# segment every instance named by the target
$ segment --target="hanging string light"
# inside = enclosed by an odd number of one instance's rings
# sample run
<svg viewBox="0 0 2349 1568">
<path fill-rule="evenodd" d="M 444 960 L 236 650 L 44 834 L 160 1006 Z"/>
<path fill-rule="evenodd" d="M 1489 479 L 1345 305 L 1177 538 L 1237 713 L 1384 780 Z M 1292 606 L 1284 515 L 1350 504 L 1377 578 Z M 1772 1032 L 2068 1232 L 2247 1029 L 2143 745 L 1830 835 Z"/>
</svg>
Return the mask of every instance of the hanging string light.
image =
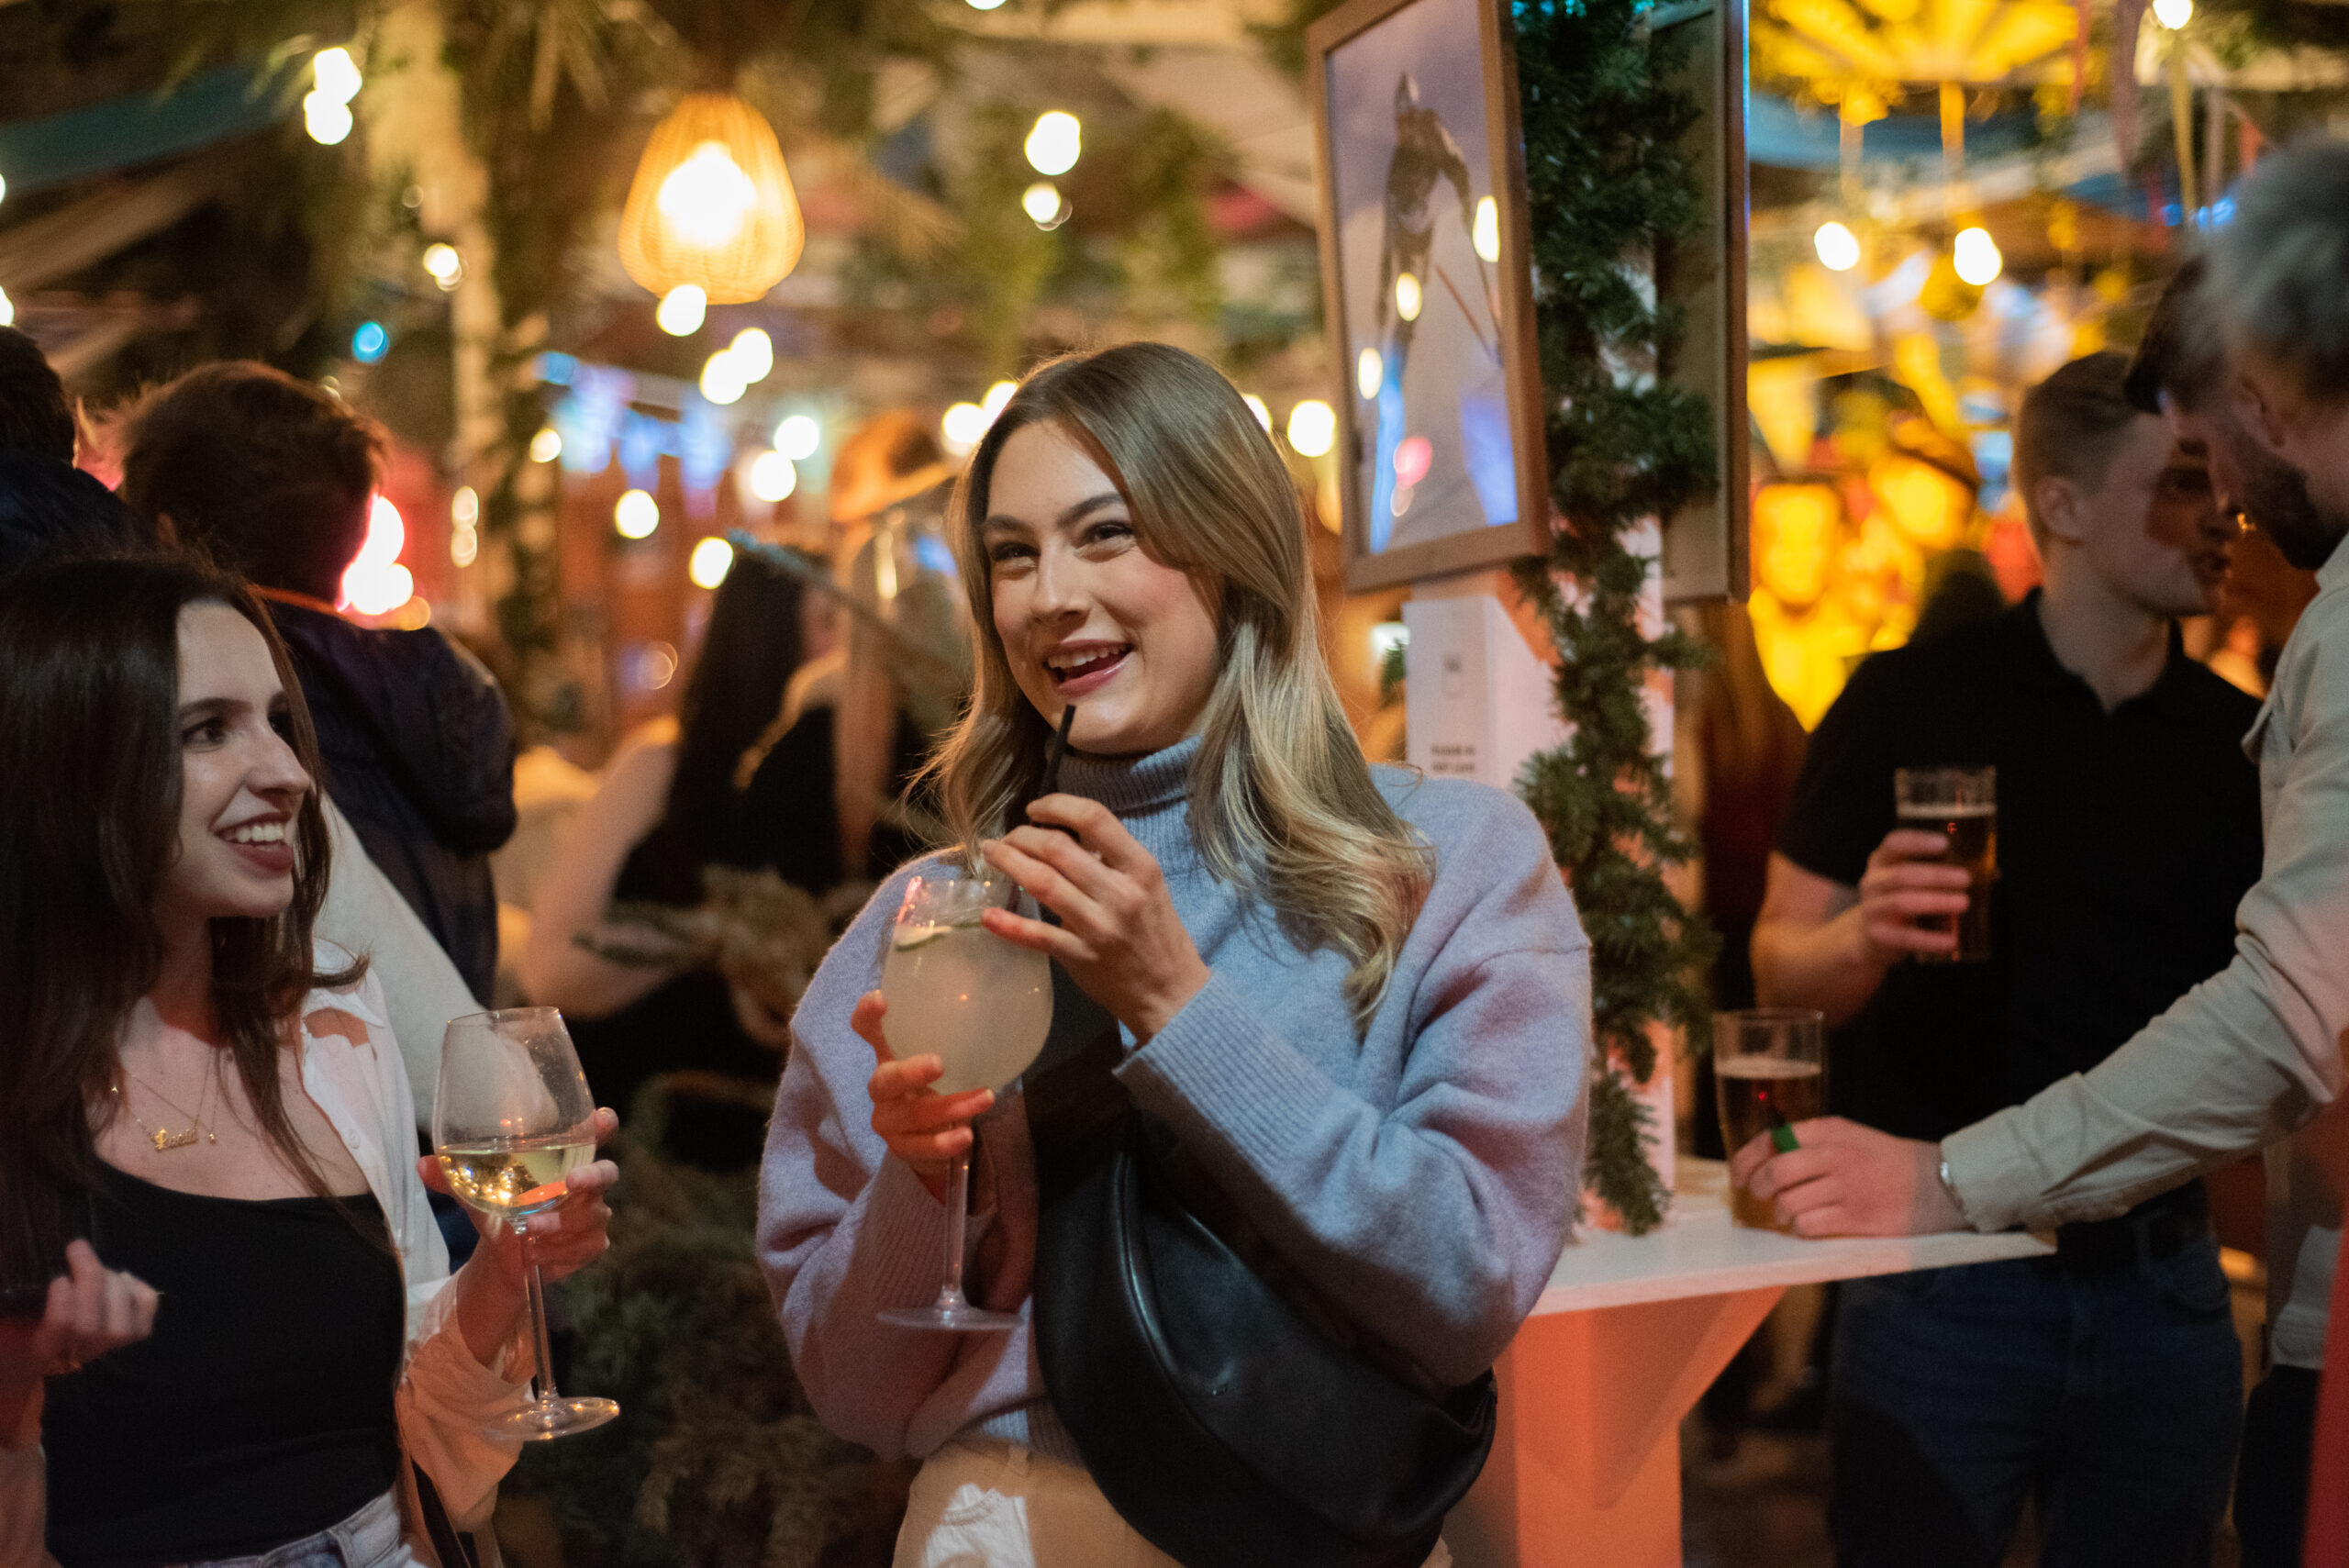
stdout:
<svg viewBox="0 0 2349 1568">
<path fill-rule="evenodd" d="M 689 284 L 701 289 L 707 304 L 744 303 L 763 296 L 794 268 L 805 244 L 805 223 L 773 129 L 759 113 L 732 92 L 689 93 L 655 129 L 634 174 L 621 224 L 618 252 L 630 278 L 660 296 Z"/>
</svg>

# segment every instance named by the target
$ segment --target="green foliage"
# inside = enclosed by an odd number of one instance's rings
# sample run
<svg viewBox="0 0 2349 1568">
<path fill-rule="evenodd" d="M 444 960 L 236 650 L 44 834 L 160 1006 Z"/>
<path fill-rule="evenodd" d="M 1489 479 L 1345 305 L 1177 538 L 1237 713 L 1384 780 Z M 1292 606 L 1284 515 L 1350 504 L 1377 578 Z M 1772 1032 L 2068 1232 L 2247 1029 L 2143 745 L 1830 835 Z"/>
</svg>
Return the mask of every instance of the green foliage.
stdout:
<svg viewBox="0 0 2349 1568">
<path fill-rule="evenodd" d="M 628 1132 L 604 1151 L 621 1162 L 609 1254 L 563 1286 L 575 1344 L 566 1386 L 618 1399 L 622 1418 L 596 1433 L 527 1448 L 504 1490 L 548 1502 L 562 1532 L 566 1562 L 585 1568 L 814 1568 L 821 1561 L 884 1562 L 908 1473 L 825 1431 L 793 1374 L 786 1344 L 754 1254 L 755 1171 L 714 1174 L 674 1163 L 657 1153 L 669 1102 L 659 1085 L 638 1096 Z M 760 1110 L 773 1095 L 770 1086 L 743 1084 L 740 1096 Z"/>
<path fill-rule="evenodd" d="M 1632 1093 L 1654 1073 L 1656 1025 L 1705 1034 L 1708 1001 L 1697 982 L 1717 942 L 1701 915 L 1680 905 L 1664 874 L 1695 852 L 1675 824 L 1670 787 L 1641 697 L 1650 673 L 1695 668 L 1705 649 L 1675 629 L 1643 629 L 1640 606 L 1652 561 L 1627 547 L 1630 531 L 1705 494 L 1714 478 L 1710 417 L 1704 398 L 1652 374 L 1674 350 L 1677 320 L 1654 302 L 1648 265 L 1660 245 L 1690 236 L 1700 225 L 1697 183 L 1679 150 L 1697 107 L 1664 83 L 1675 61 L 1645 34 L 1637 0 L 1521 0 L 1514 6 L 1540 350 L 1553 502 L 1561 517 L 1547 554 L 1519 562 L 1518 582 L 1546 618 L 1559 656 L 1554 691 L 1575 730 L 1564 746 L 1528 760 L 1518 786 L 1546 828 L 1591 939 L 1598 1059 L 1593 1065 L 1586 1184 L 1636 1234 L 1658 1223 L 1668 1197 L 1640 1146 L 1651 1117 Z"/>
</svg>

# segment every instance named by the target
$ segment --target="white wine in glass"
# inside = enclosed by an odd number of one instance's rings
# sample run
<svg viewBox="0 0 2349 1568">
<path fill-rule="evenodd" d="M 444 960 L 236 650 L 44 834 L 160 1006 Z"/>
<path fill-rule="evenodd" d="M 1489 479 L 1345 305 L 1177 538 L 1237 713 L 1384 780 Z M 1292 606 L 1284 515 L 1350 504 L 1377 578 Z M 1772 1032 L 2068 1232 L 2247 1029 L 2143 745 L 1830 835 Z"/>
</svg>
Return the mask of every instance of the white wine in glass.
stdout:
<svg viewBox="0 0 2349 1568">
<path fill-rule="evenodd" d="M 998 938 L 980 922 L 985 909 L 1016 907 L 1033 917 L 1033 910 L 1009 879 L 990 872 L 972 873 L 949 862 L 927 868 L 909 882 L 883 964 L 884 1033 L 896 1058 L 936 1054 L 945 1071 L 931 1087 L 941 1095 L 1007 1085 L 1034 1062 L 1043 1046 L 1051 1023 L 1052 980 L 1046 955 Z M 947 1330 L 995 1330 L 1015 1327 L 1017 1318 L 972 1307 L 962 1290 L 970 1162 L 966 1152 L 952 1160 L 942 1286 L 931 1306 L 883 1311 L 880 1319 L 895 1326 Z"/>
<path fill-rule="evenodd" d="M 529 1249 L 522 1222 L 562 1200 L 570 1175 L 594 1158 L 594 1103 L 560 1012 L 550 1006 L 477 1013 L 451 1020 L 446 1032 L 432 1118 L 435 1152 L 456 1196 L 471 1207 L 513 1226 Z M 484 1425 L 492 1438 L 544 1440 L 589 1429 L 618 1415 L 617 1402 L 597 1396 L 561 1396 L 554 1387 L 541 1278 L 535 1261 L 525 1271 L 537 1368 L 532 1403 Z"/>
</svg>

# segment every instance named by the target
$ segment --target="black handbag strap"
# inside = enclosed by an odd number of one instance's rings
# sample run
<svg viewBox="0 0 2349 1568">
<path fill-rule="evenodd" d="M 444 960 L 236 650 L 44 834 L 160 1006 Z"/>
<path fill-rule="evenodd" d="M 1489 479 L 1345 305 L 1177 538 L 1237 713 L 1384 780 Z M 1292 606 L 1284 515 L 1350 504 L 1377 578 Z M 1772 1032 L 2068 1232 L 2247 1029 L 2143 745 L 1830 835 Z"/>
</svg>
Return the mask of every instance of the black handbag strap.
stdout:
<svg viewBox="0 0 2349 1568">
<path fill-rule="evenodd" d="M 1047 1205 L 1115 1152 L 1132 1104 L 1113 1073 L 1124 1054 L 1116 1018 L 1079 987 L 1056 961 L 1051 966 L 1053 988 L 1052 1019 L 1044 1047 L 1022 1080 L 1022 1091 L 1037 1163 L 1040 1200 Z"/>
</svg>

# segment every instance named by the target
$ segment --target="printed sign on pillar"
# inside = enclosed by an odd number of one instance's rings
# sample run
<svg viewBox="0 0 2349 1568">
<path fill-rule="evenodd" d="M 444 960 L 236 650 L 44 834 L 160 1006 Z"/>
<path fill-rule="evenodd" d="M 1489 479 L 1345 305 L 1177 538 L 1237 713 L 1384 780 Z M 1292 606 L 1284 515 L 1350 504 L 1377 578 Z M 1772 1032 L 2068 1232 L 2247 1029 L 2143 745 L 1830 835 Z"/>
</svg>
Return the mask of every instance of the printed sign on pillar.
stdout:
<svg viewBox="0 0 2349 1568">
<path fill-rule="evenodd" d="M 1407 752 L 1409 762 L 1431 776 L 1469 778 L 1508 790 L 1528 757 L 1563 743 L 1568 731 L 1555 712 L 1550 669 L 1531 650 L 1499 602 L 1490 595 L 1409 601 L 1401 607 L 1409 640 L 1406 653 Z"/>
</svg>

